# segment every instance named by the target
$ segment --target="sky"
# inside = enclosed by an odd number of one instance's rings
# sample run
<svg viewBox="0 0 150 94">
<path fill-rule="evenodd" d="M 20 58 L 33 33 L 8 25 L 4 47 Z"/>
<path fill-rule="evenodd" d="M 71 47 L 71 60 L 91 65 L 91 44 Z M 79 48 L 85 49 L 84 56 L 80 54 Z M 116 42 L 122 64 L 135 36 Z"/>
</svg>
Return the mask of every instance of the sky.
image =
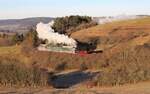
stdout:
<svg viewBox="0 0 150 94">
<path fill-rule="evenodd" d="M 95 17 L 104 16 L 108 16 L 127 15 L 150 15 L 150 0 L 0 0 L 0 19 L 14 19 L 32 17 L 58 17 L 72 15 L 78 15 L 97 16 Z"/>
</svg>

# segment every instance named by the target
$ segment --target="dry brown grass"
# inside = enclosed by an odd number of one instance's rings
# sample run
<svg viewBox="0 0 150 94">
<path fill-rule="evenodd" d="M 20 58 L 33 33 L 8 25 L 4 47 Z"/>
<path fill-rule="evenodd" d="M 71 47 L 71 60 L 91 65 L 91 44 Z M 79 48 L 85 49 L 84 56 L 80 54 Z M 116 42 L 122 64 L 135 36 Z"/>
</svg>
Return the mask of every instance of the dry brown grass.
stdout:
<svg viewBox="0 0 150 94">
<path fill-rule="evenodd" d="M 11 46 L 13 44 L 10 39 L 6 38 L 1 38 L 0 36 L 0 46 Z"/>
</svg>

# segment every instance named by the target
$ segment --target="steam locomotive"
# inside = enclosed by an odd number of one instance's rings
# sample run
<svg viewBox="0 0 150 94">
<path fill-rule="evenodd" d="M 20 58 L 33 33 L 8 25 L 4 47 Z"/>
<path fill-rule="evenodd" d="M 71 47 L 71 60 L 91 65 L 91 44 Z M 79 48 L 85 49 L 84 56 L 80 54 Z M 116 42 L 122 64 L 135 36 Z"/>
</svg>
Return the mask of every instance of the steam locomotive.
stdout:
<svg viewBox="0 0 150 94">
<path fill-rule="evenodd" d="M 88 54 L 97 53 L 101 53 L 104 51 L 102 50 L 96 50 L 97 44 L 98 43 L 92 42 L 86 43 L 77 41 L 77 49 L 76 47 L 75 53 L 80 54 Z"/>
</svg>

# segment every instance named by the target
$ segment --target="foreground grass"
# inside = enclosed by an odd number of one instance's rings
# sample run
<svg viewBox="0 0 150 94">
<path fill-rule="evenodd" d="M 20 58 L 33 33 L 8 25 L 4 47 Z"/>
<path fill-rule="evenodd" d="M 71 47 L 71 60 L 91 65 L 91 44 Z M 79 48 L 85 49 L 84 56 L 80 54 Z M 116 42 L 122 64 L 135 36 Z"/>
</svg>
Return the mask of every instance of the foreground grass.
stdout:
<svg viewBox="0 0 150 94">
<path fill-rule="evenodd" d="M 16 45 L 12 46 L 0 47 L 0 57 L 2 58 L 6 58 L 4 57 L 8 58 L 7 57 L 12 59 L 16 59 L 20 62 L 21 62 L 25 64 L 29 64 L 30 62 L 30 60 L 27 56 L 23 55 L 22 51 L 21 53 L 21 46 L 19 45 Z"/>
<path fill-rule="evenodd" d="M 7 59 L 3 60 L 0 60 L 0 85 L 5 86 L 17 86 L 21 87 L 34 86 L 47 86 L 48 84 L 48 74 L 35 67 L 27 67 L 22 63 L 14 59 Z"/>
<path fill-rule="evenodd" d="M 20 46 L 9 46 L 5 47 L 0 47 L 0 55 L 7 54 L 12 54 L 12 52 L 15 56 L 15 54 L 19 54 L 21 51 L 20 50 Z"/>
<path fill-rule="evenodd" d="M 68 89 L 64 89 L 58 90 L 58 89 L 42 88 L 18 88 L 20 89 L 12 88 L 8 88 L 0 87 L 0 93 L 5 94 L 10 94 L 8 93 L 12 92 L 16 94 L 149 94 L 150 92 L 150 82 L 143 82 L 145 83 L 141 83 L 129 85 L 110 87 L 105 87 L 91 88 L 93 89 L 87 88 L 82 88 L 81 86 L 78 88 Z"/>
</svg>

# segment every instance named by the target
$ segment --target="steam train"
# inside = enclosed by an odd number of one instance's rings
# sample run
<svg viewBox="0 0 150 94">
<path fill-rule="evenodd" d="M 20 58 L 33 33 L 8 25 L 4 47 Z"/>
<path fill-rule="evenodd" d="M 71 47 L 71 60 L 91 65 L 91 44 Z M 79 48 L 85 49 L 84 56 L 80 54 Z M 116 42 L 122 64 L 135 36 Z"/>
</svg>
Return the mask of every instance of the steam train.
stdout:
<svg viewBox="0 0 150 94">
<path fill-rule="evenodd" d="M 77 47 L 75 51 L 75 53 L 80 54 L 88 54 L 97 53 L 101 53 L 104 51 L 102 50 L 96 50 L 97 44 L 93 42 L 87 43 L 77 41 Z"/>
<path fill-rule="evenodd" d="M 59 43 L 56 44 L 52 43 L 48 43 L 44 40 L 41 40 L 41 43 L 39 47 L 38 46 L 38 50 L 42 51 L 46 51 L 59 52 L 68 53 L 83 54 L 81 55 L 88 54 L 97 53 L 101 53 L 104 51 L 100 50 L 96 50 L 97 44 L 98 43 L 92 42 L 87 42 L 89 43 L 85 42 L 82 42 L 76 41 L 77 43 L 77 47 L 75 48 L 71 46 L 69 46 L 66 44 L 59 44 L 61 43 L 57 44 Z"/>
</svg>

